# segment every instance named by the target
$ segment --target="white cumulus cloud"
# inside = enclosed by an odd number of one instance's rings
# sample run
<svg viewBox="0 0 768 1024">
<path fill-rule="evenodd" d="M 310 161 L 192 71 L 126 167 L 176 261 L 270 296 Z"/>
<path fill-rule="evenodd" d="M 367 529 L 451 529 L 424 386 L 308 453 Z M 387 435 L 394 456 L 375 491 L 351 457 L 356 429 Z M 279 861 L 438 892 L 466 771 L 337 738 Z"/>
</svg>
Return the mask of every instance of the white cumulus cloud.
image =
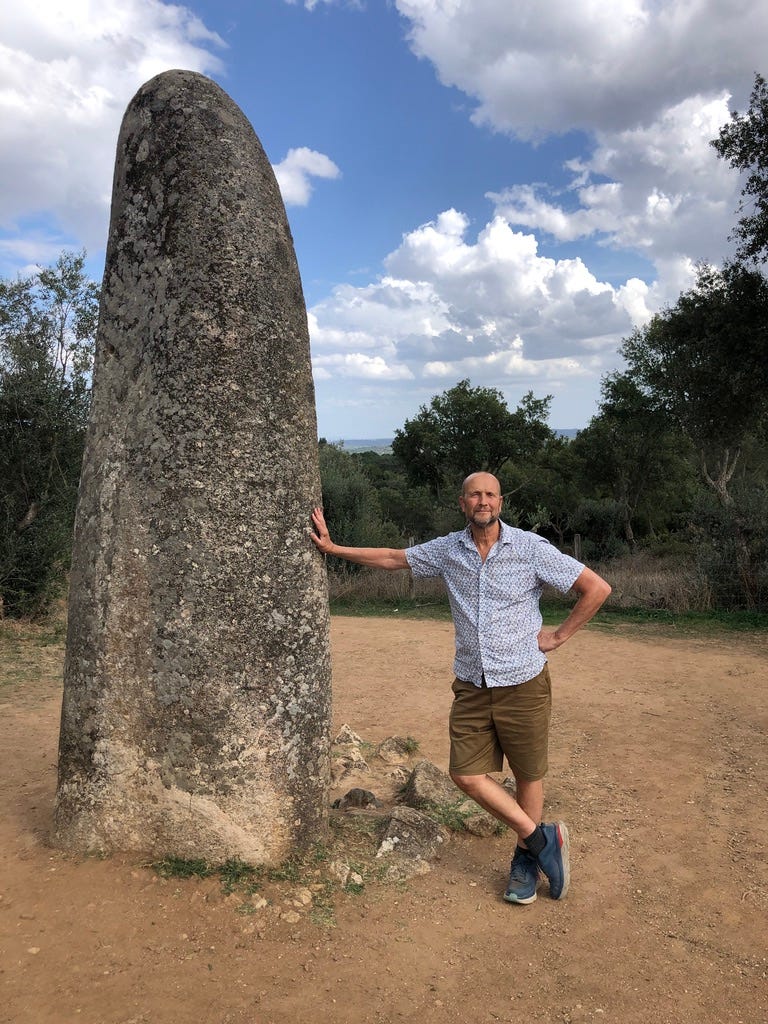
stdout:
<svg viewBox="0 0 768 1024">
<path fill-rule="evenodd" d="M 432 221 L 405 235 L 401 244 L 385 261 L 386 273 L 365 287 L 341 286 L 310 311 L 310 329 L 319 379 L 328 380 L 336 376 L 406 380 L 425 386 L 469 376 L 475 384 L 527 389 L 535 381 L 540 390 L 571 378 L 588 376 L 596 379 L 614 357 L 618 340 L 648 318 L 653 298 L 647 285 L 633 278 L 618 288 L 597 279 L 580 259 L 556 260 L 539 255 L 535 237 L 515 230 L 500 214 L 484 226 L 473 241 L 467 216 L 449 209 Z"/>
<path fill-rule="evenodd" d="M 312 193 L 312 178 L 335 179 L 339 177 L 341 172 L 335 163 L 326 155 L 305 147 L 292 148 L 280 163 L 273 166 L 284 202 L 291 205 L 307 205 Z"/>
<path fill-rule="evenodd" d="M 212 75 L 222 69 L 223 40 L 186 7 L 154 0 L 102 0 L 98 5 L 81 0 L 38 0 L 34 3 L 0 5 L 0 228 L 5 236 L 0 243 L 0 260 L 8 265 L 47 263 L 72 240 L 94 252 L 103 247 L 106 237 L 117 134 L 126 106 L 141 84 L 163 71 L 178 67 Z M 283 183 L 286 203 L 306 204 L 311 193 L 311 177 L 337 178 L 339 170 L 327 156 L 305 148 L 292 149 L 275 170 Z"/>
<path fill-rule="evenodd" d="M 409 369 L 401 364 L 389 363 L 380 355 L 369 355 L 362 353 L 353 352 L 320 356 L 313 361 L 316 373 L 320 371 L 320 377 L 326 379 L 331 376 L 348 377 L 379 381 L 407 380 L 413 376 Z"/>
<path fill-rule="evenodd" d="M 222 40 L 185 8 L 146 0 L 103 0 L 98 4 L 72 0 L 65 4 L 47 0 L 31 4 L 4 5 L 0 12 L 0 222 L 5 230 L 16 228 L 21 220 L 54 214 L 60 230 L 73 236 L 90 248 L 104 244 L 117 132 L 126 105 L 141 84 L 161 71 L 178 66 L 203 72 L 217 71 Z M 17 240 L 18 253 L 53 245 L 43 232 L 30 231 Z"/>
<path fill-rule="evenodd" d="M 659 266 L 663 261 L 691 258 L 721 259 L 727 249 L 727 240 L 737 199 L 737 180 L 709 144 L 728 117 L 728 96 L 724 95 L 712 101 L 695 96 L 663 112 L 653 124 L 616 133 L 598 132 L 596 148 L 588 158 L 576 158 L 568 164 L 573 176 L 570 189 L 558 195 L 540 186 L 520 185 L 491 195 L 500 214 L 514 224 L 537 230 L 565 243 L 593 237 L 612 248 L 639 251 Z"/>
<path fill-rule="evenodd" d="M 768 37 L 768 7 L 759 0 L 740 0 L 734 5 L 715 0 L 615 0 L 609 5 L 591 0 L 519 0 L 503 3 L 493 0 L 396 0 L 397 9 L 409 22 L 409 41 L 416 54 L 432 62 L 442 83 L 455 86 L 476 100 L 475 120 L 528 138 L 575 129 L 615 132 L 654 121 L 662 111 L 698 93 L 716 95 L 738 83 L 747 87 L 754 71 L 763 65 Z"/>
<path fill-rule="evenodd" d="M 360 9 L 363 5 L 362 0 L 303 0 L 303 5 L 306 10 L 311 11 L 318 7 L 321 4 L 325 4 L 332 5 L 336 4 L 353 8 Z M 294 6 L 302 0 L 285 0 L 289 5 Z"/>
<path fill-rule="evenodd" d="M 574 136 L 574 155 L 565 168 L 572 174 L 570 187 L 557 192 L 545 185 L 516 184 L 491 195 L 499 215 L 511 224 L 568 244 L 587 240 L 618 251 L 639 253 L 656 267 L 657 280 L 650 298 L 660 302 L 674 301 L 675 287 L 691 285 L 695 260 L 718 262 L 733 252 L 727 238 L 734 223 L 740 185 L 738 177 L 718 156 L 709 144 L 728 119 L 730 106 L 744 107 L 755 71 L 762 66 L 768 42 L 768 6 L 755 0 L 741 0 L 736 8 L 711 0 L 668 0 L 619 0 L 608 7 L 590 0 L 530 0 L 504 4 L 489 0 L 395 0 L 399 11 L 409 23 L 409 40 L 415 54 L 430 61 L 442 83 L 458 87 L 477 102 L 471 117 L 478 123 L 530 141 L 579 129 L 583 136 Z"/>
</svg>

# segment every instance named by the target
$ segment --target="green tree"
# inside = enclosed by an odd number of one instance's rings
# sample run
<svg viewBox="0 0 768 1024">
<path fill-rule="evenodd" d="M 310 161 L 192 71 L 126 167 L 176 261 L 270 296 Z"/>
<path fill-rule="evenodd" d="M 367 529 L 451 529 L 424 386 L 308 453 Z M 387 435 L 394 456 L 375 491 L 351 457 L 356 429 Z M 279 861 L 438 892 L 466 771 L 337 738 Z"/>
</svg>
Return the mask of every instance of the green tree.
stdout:
<svg viewBox="0 0 768 1024">
<path fill-rule="evenodd" d="M 394 454 L 404 465 L 409 478 L 416 484 L 424 484 L 440 499 L 448 488 L 453 498 L 462 480 L 473 471 L 485 471 L 498 475 L 507 463 L 523 461 L 533 456 L 553 434 L 546 422 L 551 397 L 538 399 L 529 391 L 514 412 L 510 412 L 502 393 L 494 388 L 472 387 L 466 379 L 432 399 L 428 407 L 422 406 L 417 415 L 396 432 L 392 447 Z"/>
<path fill-rule="evenodd" d="M 654 518 L 661 514 L 673 491 L 683 490 L 690 475 L 690 446 L 663 409 L 654 403 L 627 373 L 615 373 L 604 378 L 601 387 L 602 397 L 597 414 L 572 442 L 573 453 L 580 460 L 583 476 L 597 498 L 611 498 L 621 510 L 624 538 L 630 545 L 635 545 L 635 522 L 638 512 L 643 512 L 652 528 Z"/>
<path fill-rule="evenodd" d="M 741 259 L 765 262 L 768 258 L 768 85 L 763 77 L 756 73 L 748 110 L 743 115 L 733 110 L 730 122 L 722 127 L 717 138 L 711 143 L 722 158 L 732 167 L 748 174 L 743 188 L 739 211 L 742 215 L 733 233 L 734 238 L 739 241 L 738 255 Z"/>
<path fill-rule="evenodd" d="M 539 450 L 515 465 L 507 464 L 501 475 L 502 491 L 506 497 L 503 518 L 511 524 L 555 537 L 560 548 L 566 544 L 566 534 L 571 532 L 572 514 L 582 498 L 579 464 L 570 439 L 552 433 Z"/>
<path fill-rule="evenodd" d="M 98 310 L 98 286 L 84 274 L 85 254 L 62 253 L 54 266 L 23 279 L 0 281 L 0 594 L 6 612 L 12 615 L 41 613 L 62 582 L 69 564 L 72 528 L 90 397 L 90 375 Z"/>
<path fill-rule="evenodd" d="M 658 408 L 665 411 L 696 447 L 704 480 L 725 506 L 732 502 L 728 487 L 745 439 L 761 429 L 768 411 L 768 283 L 761 273 L 737 264 L 728 264 L 720 271 L 708 266 L 700 267 L 695 287 L 682 294 L 674 306 L 656 315 L 649 323 L 623 342 L 622 352 L 628 364 L 630 376 Z"/>
<path fill-rule="evenodd" d="M 319 460 L 325 516 L 334 539 L 339 544 L 353 546 L 400 546 L 400 538 L 396 527 L 384 518 L 376 489 L 363 468 L 355 457 L 338 445 L 328 443 L 321 438 L 319 448 Z"/>
<path fill-rule="evenodd" d="M 573 512 L 571 521 L 574 531 L 583 536 L 582 556 L 585 560 L 596 562 L 617 557 L 627 552 L 627 546 L 621 535 L 623 531 L 624 513 L 621 503 L 609 498 L 584 498 Z"/>
<path fill-rule="evenodd" d="M 765 482 L 754 481 L 740 482 L 734 487 L 734 503 L 726 508 L 705 494 L 697 509 L 692 529 L 696 542 L 696 560 L 701 571 L 708 581 L 716 607 L 768 611 L 768 489 Z"/>
<path fill-rule="evenodd" d="M 353 453 L 353 459 L 361 466 L 375 488 L 383 516 L 396 526 L 402 538 L 408 541 L 412 538 L 416 543 L 432 538 L 439 532 L 435 517 L 434 497 L 426 486 L 415 484 L 409 480 L 401 463 L 391 454 L 380 454 L 370 451 Z"/>
</svg>

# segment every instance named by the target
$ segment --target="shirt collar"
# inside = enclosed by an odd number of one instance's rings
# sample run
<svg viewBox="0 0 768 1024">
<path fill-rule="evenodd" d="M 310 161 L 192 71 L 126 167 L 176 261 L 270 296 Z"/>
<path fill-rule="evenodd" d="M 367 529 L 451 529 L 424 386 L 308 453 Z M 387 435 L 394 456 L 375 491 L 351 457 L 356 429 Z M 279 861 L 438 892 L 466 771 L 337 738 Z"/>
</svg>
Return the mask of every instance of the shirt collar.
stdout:
<svg viewBox="0 0 768 1024">
<path fill-rule="evenodd" d="M 507 524 L 499 519 L 500 529 L 500 534 L 497 543 L 504 544 L 513 543 L 514 538 L 513 529 Z M 469 523 L 467 523 L 464 529 L 461 533 L 461 539 L 464 544 L 474 550 L 476 550 Z"/>
</svg>

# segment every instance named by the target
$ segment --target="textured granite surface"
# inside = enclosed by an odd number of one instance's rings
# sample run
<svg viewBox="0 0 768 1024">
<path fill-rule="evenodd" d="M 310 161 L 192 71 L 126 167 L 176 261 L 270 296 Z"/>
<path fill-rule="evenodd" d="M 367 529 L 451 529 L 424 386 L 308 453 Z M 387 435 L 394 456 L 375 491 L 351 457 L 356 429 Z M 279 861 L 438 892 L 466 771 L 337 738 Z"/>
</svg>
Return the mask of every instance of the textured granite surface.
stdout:
<svg viewBox="0 0 768 1024">
<path fill-rule="evenodd" d="M 196 73 L 171 70 L 144 84 L 127 108 L 119 138 L 94 380 L 94 395 L 75 532 L 55 826 L 56 844 L 75 851 L 120 850 L 273 863 L 324 833 L 329 779 L 330 671 L 325 565 L 307 537 L 310 508 L 320 500 L 316 422 L 305 305 L 289 227 L 271 165 L 243 113 L 215 83 Z"/>
</svg>

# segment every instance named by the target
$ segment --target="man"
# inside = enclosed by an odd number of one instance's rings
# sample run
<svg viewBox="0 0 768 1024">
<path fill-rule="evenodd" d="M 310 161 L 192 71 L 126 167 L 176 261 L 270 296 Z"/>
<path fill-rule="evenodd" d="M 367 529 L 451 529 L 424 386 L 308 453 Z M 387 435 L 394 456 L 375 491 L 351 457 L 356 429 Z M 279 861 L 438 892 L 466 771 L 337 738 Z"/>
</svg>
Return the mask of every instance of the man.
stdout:
<svg viewBox="0 0 768 1024">
<path fill-rule="evenodd" d="M 458 787 L 518 835 L 504 900 L 527 905 L 535 901 L 541 872 L 548 878 L 551 898 L 560 899 L 566 895 L 570 879 L 568 830 L 563 822 L 542 824 L 551 696 L 546 653 L 557 649 L 594 615 L 611 592 L 608 583 L 578 561 L 562 553 L 539 535 L 510 527 L 499 519 L 503 502 L 498 480 L 489 473 L 477 472 L 465 479 L 459 503 L 468 523 L 464 530 L 406 549 L 344 547 L 332 543 L 321 509 L 314 509 L 312 538 L 319 551 L 359 564 L 392 570 L 409 568 L 415 577 L 442 577 L 447 589 L 455 625 L 454 700 L 450 715 L 450 776 Z M 545 582 L 564 593 L 573 588 L 579 596 L 569 615 L 557 628 L 543 627 L 538 602 Z M 516 780 L 516 797 L 487 773 L 501 771 L 505 755 Z"/>
</svg>

